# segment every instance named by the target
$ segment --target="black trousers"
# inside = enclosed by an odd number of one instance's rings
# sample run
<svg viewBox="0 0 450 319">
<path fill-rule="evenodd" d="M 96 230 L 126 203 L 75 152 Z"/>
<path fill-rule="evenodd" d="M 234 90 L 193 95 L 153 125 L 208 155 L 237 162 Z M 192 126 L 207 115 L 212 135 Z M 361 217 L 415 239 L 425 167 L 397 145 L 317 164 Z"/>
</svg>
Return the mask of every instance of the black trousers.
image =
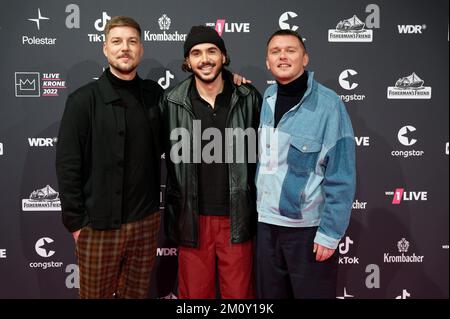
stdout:
<svg viewBox="0 0 450 319">
<path fill-rule="evenodd" d="M 257 281 L 257 297 L 264 299 L 275 299 L 294 298 L 298 299 L 309 298 L 336 298 L 337 268 L 338 262 L 337 251 L 326 261 L 319 262 L 315 260 L 315 254 L 313 248 L 317 227 L 295 228 L 272 225 L 258 222 L 257 235 L 256 271 Z"/>
</svg>

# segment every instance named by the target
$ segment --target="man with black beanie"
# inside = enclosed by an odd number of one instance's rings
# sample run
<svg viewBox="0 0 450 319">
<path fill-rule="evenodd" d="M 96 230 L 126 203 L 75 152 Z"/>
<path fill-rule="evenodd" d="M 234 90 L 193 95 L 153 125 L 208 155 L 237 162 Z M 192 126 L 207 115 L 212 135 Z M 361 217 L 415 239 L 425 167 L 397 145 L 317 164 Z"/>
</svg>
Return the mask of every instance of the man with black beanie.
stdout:
<svg viewBox="0 0 450 319">
<path fill-rule="evenodd" d="M 254 236 L 256 223 L 255 191 L 256 133 L 258 129 L 261 97 L 255 88 L 248 84 L 237 86 L 233 84 L 232 74 L 224 68 L 230 62 L 224 42 L 214 29 L 204 26 L 193 26 L 184 44 L 184 62 L 181 69 L 194 74 L 165 94 L 160 104 L 163 122 L 163 137 L 166 148 L 167 179 L 166 188 L 165 229 L 168 236 L 179 244 L 178 269 L 179 298 L 216 298 L 216 269 L 218 270 L 220 294 L 222 298 L 254 298 L 252 240 Z M 246 131 L 246 135 L 236 143 L 226 137 L 228 129 Z M 242 148 L 244 152 L 243 161 L 234 160 L 233 155 L 239 153 Z"/>
</svg>

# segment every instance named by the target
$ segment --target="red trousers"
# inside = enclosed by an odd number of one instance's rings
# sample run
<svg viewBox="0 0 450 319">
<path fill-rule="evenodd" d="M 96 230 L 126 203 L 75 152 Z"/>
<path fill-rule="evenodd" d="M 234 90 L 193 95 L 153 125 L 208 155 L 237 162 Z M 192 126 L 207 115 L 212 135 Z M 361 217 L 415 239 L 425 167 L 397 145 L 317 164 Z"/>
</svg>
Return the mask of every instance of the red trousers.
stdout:
<svg viewBox="0 0 450 319">
<path fill-rule="evenodd" d="M 179 283 L 179 299 L 212 299 L 216 297 L 216 268 L 218 271 L 220 294 L 223 299 L 250 299 L 255 298 L 253 268 L 253 256 L 252 241 L 236 244 L 232 244 L 230 238 L 230 218 L 223 216 L 203 216 L 201 215 L 199 219 L 199 248 L 194 248 L 180 247 L 178 260 L 179 262 L 178 277 Z"/>
</svg>

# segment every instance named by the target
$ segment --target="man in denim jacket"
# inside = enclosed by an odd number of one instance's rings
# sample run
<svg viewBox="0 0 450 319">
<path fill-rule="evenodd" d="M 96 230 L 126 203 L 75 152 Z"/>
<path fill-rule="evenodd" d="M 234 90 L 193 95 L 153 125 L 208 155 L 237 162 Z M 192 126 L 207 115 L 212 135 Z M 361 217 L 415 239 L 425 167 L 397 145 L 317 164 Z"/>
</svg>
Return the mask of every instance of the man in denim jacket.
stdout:
<svg viewBox="0 0 450 319">
<path fill-rule="evenodd" d="M 352 126 L 344 105 L 336 93 L 315 81 L 313 72 L 305 71 L 309 58 L 302 39 L 296 32 L 289 30 L 278 30 L 268 40 L 266 64 L 278 82 L 266 90 L 263 100 L 259 139 L 260 161 L 256 178 L 258 219 L 257 244 L 257 292 L 259 298 L 335 298 L 337 275 L 337 257 L 334 253 L 348 226 L 355 189 L 355 144 Z"/>
</svg>

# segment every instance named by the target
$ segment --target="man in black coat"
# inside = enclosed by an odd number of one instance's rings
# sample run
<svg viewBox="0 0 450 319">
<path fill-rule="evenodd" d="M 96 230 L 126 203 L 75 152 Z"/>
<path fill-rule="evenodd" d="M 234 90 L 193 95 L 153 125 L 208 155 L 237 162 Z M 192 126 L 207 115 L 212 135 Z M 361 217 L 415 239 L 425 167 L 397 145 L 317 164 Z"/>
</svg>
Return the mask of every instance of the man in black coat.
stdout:
<svg viewBox="0 0 450 319">
<path fill-rule="evenodd" d="M 63 223 L 75 239 L 79 269 L 81 298 L 144 298 L 148 296 L 150 278 L 155 259 L 157 240 L 160 222 L 160 178 L 159 111 L 157 106 L 162 90 L 156 82 L 141 79 L 137 74 L 137 69 L 144 52 L 139 24 L 129 17 L 119 16 L 111 19 L 106 26 L 103 51 L 110 65 L 98 80 L 81 87 L 68 97 L 59 132 L 56 160 L 57 177 L 61 196 Z"/>
</svg>

